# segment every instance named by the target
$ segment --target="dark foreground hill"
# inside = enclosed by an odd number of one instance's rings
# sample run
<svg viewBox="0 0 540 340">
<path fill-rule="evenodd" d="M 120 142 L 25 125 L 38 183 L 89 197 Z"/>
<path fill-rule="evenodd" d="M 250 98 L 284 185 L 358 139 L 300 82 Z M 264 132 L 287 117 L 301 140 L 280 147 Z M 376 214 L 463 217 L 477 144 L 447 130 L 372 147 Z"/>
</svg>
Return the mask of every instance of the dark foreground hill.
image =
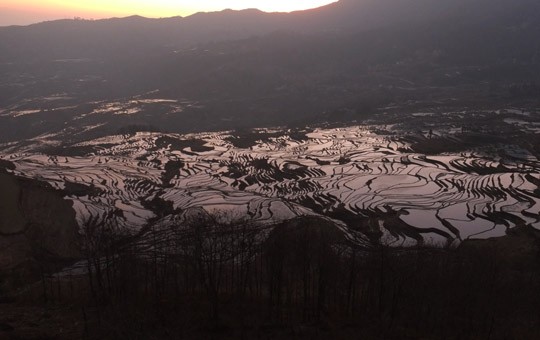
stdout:
<svg viewBox="0 0 540 340">
<path fill-rule="evenodd" d="M 30 283 L 35 281 L 46 272 L 63 267 L 75 258 L 80 257 L 80 245 L 78 237 L 78 228 L 71 202 L 64 199 L 62 195 L 48 184 L 11 175 L 4 171 L 5 166 L 11 166 L 3 160 L 0 164 L 0 188 L 2 193 L 0 199 L 0 295 L 17 288 L 23 287 Z"/>
<path fill-rule="evenodd" d="M 104 339 L 126 338 L 133 339 L 351 339 L 536 339 L 539 335 L 538 291 L 540 287 L 538 231 L 528 228 L 518 228 L 503 238 L 465 243 L 456 249 L 416 248 L 359 248 L 349 243 L 333 225 L 318 218 L 303 218 L 272 226 L 264 243 L 257 242 L 258 232 L 249 223 L 237 225 L 214 223 L 204 218 L 191 225 L 178 225 L 166 236 L 159 227 L 149 229 L 138 239 L 120 243 L 102 226 L 91 226 L 82 243 L 84 257 L 92 265 L 54 275 L 43 273 L 40 281 L 0 295 L 0 335 L 7 338 Z"/>
</svg>

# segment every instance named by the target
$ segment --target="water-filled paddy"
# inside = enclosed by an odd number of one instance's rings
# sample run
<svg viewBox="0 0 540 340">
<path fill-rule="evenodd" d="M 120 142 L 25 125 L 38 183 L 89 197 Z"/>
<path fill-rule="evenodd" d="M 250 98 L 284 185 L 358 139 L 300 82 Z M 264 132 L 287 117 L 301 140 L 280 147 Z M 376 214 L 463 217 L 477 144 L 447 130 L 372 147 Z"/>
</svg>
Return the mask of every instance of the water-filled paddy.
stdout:
<svg viewBox="0 0 540 340">
<path fill-rule="evenodd" d="M 16 164 L 16 174 L 46 181 L 58 189 L 66 191 L 66 198 L 72 200 L 80 223 L 90 219 L 114 221 L 116 227 L 136 231 L 151 221 L 163 224 L 172 223 L 188 210 L 202 208 L 213 213 L 222 213 L 267 224 L 301 215 L 323 215 L 336 221 L 344 231 L 363 237 L 368 234 L 392 244 L 441 243 L 458 242 L 467 238 L 483 238 L 504 235 L 507 229 L 524 224 L 540 229 L 540 163 L 534 153 L 518 145 L 505 145 L 498 142 L 471 144 L 469 135 L 462 134 L 453 121 L 446 126 L 441 123 L 438 136 L 426 131 L 411 132 L 406 123 L 317 128 L 293 132 L 285 129 L 274 131 L 256 130 L 246 137 L 230 132 L 183 135 L 152 133 L 116 136 L 78 143 L 76 147 L 92 147 L 93 152 L 69 157 L 39 153 L 39 144 L 21 147 L 12 146 L 1 157 Z M 173 210 L 164 214 L 148 203 L 156 199 L 170 203 Z M 65 188 L 67 182 L 82 184 L 89 192 L 76 194 Z M 446 143 L 453 144 L 448 152 L 425 152 L 426 146 L 444 148 Z M 519 129 L 510 118 L 503 118 L 502 124 Z M 461 150 L 455 146 L 467 139 Z"/>
</svg>

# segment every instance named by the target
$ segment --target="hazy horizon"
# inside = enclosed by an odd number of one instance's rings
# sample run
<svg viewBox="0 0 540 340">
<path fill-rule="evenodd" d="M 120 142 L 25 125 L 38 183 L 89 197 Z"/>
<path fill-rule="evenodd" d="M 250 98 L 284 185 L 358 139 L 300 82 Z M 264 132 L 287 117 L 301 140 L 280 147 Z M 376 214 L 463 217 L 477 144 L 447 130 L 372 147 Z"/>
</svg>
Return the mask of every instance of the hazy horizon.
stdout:
<svg viewBox="0 0 540 340">
<path fill-rule="evenodd" d="M 288 12 L 315 8 L 335 2 L 337 0 L 304 0 L 292 2 L 283 0 L 277 1 L 258 0 L 254 1 L 242 0 L 220 0 L 216 1 L 204 0 L 183 0 L 179 1 L 161 0 L 152 1 L 144 0 L 128 1 L 122 0 L 100 1 L 81 1 L 74 3 L 62 0 L 46 0 L 42 1 L 30 0 L 17 1 L 13 0 L 8 0 L 0 8 L 0 26 L 23 25 L 28 25 L 46 21 L 65 19 L 71 19 L 77 17 L 87 19 L 103 19 L 115 17 L 124 17 L 136 15 L 152 18 L 161 18 L 179 16 L 188 16 L 198 12 L 209 12 L 227 9 L 239 10 L 251 8 L 255 8 L 267 12 Z"/>
</svg>

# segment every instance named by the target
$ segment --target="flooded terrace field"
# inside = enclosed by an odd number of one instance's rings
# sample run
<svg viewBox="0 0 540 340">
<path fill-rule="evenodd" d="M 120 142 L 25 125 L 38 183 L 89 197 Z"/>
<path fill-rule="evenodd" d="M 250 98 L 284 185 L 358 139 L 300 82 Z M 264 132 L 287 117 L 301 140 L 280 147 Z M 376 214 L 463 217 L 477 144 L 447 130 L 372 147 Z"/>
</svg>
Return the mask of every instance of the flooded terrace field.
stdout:
<svg viewBox="0 0 540 340">
<path fill-rule="evenodd" d="M 169 225 L 179 223 L 197 210 L 250 220 L 261 225 L 270 225 L 299 216 L 319 216 L 334 222 L 352 240 L 359 242 L 381 242 L 392 245 L 451 244 L 470 238 L 487 238 L 505 235 L 508 230 L 517 226 L 531 226 L 540 230 L 540 162 L 538 158 L 538 113 L 519 110 L 499 110 L 480 112 L 423 113 L 396 115 L 381 113 L 372 120 L 345 126 L 323 126 L 298 129 L 262 129 L 193 134 L 185 135 L 143 132 L 127 135 L 115 135 L 65 146 L 52 135 L 26 143 L 5 145 L 0 158 L 15 165 L 15 174 L 45 181 L 65 193 L 65 198 L 72 200 L 80 225 L 88 221 L 113 221 L 116 227 L 133 233 L 150 224 Z M 42 146 L 56 144 L 54 152 Z"/>
</svg>

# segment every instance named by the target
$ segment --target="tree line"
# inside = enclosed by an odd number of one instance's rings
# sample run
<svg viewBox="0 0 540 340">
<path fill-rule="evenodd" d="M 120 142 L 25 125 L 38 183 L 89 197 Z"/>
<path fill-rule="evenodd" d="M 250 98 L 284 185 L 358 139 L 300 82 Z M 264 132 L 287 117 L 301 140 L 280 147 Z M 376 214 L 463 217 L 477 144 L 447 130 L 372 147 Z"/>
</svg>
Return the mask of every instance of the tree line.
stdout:
<svg viewBox="0 0 540 340">
<path fill-rule="evenodd" d="M 334 338 L 397 339 L 497 339 L 534 338 L 540 334 L 540 275 L 539 256 L 533 256 L 538 249 L 531 248 L 531 256 L 499 253 L 496 247 L 438 248 L 391 248 L 380 244 L 360 245 L 352 243 L 333 224 L 319 218 L 301 218 L 264 227 L 245 220 L 237 223 L 223 222 L 223 217 L 204 215 L 171 226 L 159 225 L 149 226 L 140 236 L 127 238 L 119 236 L 112 226 L 90 222 L 85 225 L 81 242 L 86 270 L 83 276 L 43 277 L 43 296 L 50 301 L 80 303 L 85 324 L 85 336 L 138 338 L 198 338 L 203 335 L 220 338 L 272 338 L 304 337 L 327 338 L 331 333 Z"/>
</svg>

